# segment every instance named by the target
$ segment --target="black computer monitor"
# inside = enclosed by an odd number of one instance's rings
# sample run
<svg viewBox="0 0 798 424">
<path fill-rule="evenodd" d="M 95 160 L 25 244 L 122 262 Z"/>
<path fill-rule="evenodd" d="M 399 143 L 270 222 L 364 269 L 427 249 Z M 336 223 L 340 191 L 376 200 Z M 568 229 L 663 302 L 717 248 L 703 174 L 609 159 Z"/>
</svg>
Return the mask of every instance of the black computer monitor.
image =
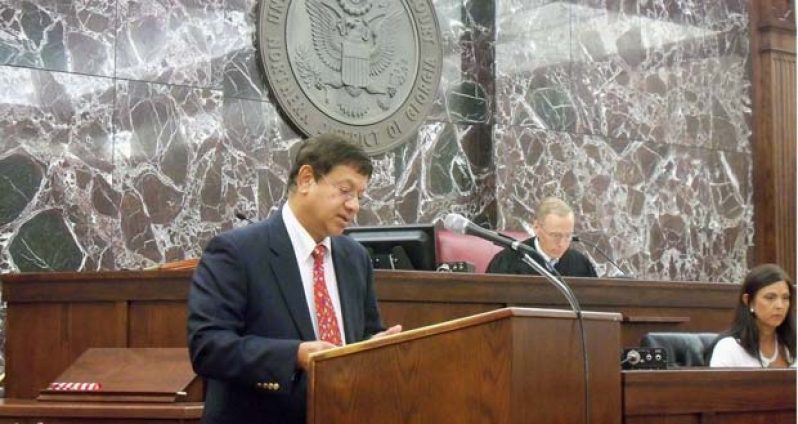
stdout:
<svg viewBox="0 0 798 424">
<path fill-rule="evenodd" d="M 344 233 L 361 243 L 368 250 L 375 268 L 380 269 L 395 269 L 436 270 L 436 251 L 435 230 L 433 224 L 410 224 L 408 225 L 386 226 L 363 226 L 347 228 Z"/>
</svg>

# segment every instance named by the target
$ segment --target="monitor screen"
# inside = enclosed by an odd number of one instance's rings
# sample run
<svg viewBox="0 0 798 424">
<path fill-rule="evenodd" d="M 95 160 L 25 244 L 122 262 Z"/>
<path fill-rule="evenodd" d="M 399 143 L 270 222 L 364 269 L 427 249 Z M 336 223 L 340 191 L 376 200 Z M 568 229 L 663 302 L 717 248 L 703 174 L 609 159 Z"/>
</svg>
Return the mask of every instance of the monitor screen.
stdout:
<svg viewBox="0 0 798 424">
<path fill-rule="evenodd" d="M 343 232 L 359 242 L 368 250 L 375 268 L 380 269 L 395 269 L 436 270 L 436 253 L 435 230 L 433 224 L 411 224 L 409 225 L 387 226 L 364 226 L 348 228 Z"/>
</svg>

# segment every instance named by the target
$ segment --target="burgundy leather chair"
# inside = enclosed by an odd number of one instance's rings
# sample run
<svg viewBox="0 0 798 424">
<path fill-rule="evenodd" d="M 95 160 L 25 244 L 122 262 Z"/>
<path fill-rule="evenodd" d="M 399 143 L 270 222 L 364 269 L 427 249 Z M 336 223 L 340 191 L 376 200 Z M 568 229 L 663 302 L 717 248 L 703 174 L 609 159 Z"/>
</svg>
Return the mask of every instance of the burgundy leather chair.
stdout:
<svg viewBox="0 0 798 424">
<path fill-rule="evenodd" d="M 496 245 L 486 240 L 475 236 L 459 234 L 445 229 L 438 229 L 436 238 L 437 258 L 437 263 L 454 262 L 462 261 L 470 263 L 474 265 L 474 272 L 479 273 L 484 273 L 488 265 L 495 254 L 502 250 L 502 247 Z M 503 234 L 519 240 L 524 240 L 530 237 L 526 232 L 508 232 L 502 231 Z"/>
</svg>

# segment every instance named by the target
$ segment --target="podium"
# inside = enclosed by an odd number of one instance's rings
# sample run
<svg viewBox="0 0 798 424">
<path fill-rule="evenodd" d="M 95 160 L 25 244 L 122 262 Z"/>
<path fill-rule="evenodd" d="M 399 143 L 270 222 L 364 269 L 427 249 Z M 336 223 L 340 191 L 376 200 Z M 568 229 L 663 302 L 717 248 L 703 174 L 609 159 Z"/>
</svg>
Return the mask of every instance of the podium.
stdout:
<svg viewBox="0 0 798 424">
<path fill-rule="evenodd" d="M 318 353 L 312 356 L 308 394 L 308 424 L 377 422 L 384 423 L 431 422 L 484 423 L 585 423 L 584 373 L 581 340 L 578 323 L 573 312 L 547 309 L 505 308 Z M 621 314 L 583 312 L 589 363 L 590 423 L 621 423 L 621 376 L 618 358 Z"/>
</svg>

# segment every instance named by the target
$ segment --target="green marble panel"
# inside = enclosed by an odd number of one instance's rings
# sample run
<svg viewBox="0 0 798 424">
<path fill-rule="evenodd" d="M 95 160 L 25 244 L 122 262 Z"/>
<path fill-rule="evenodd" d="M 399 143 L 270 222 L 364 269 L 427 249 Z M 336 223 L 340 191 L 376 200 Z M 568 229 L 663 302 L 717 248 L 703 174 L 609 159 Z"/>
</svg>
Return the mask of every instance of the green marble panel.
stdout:
<svg viewBox="0 0 798 424">
<path fill-rule="evenodd" d="M 37 215 L 22 226 L 12 241 L 9 250 L 14 262 L 21 272 L 70 271 L 79 270 L 83 259 L 83 255 L 72 234 L 67 227 L 63 219 L 61 211 L 56 209 L 51 209 Z"/>
<path fill-rule="evenodd" d="M 40 166 L 28 157 L 21 155 L 12 155 L 0 161 L 0 226 L 8 224 L 17 218 L 34 197 L 39 189 L 42 178 L 42 171 Z"/>
</svg>

